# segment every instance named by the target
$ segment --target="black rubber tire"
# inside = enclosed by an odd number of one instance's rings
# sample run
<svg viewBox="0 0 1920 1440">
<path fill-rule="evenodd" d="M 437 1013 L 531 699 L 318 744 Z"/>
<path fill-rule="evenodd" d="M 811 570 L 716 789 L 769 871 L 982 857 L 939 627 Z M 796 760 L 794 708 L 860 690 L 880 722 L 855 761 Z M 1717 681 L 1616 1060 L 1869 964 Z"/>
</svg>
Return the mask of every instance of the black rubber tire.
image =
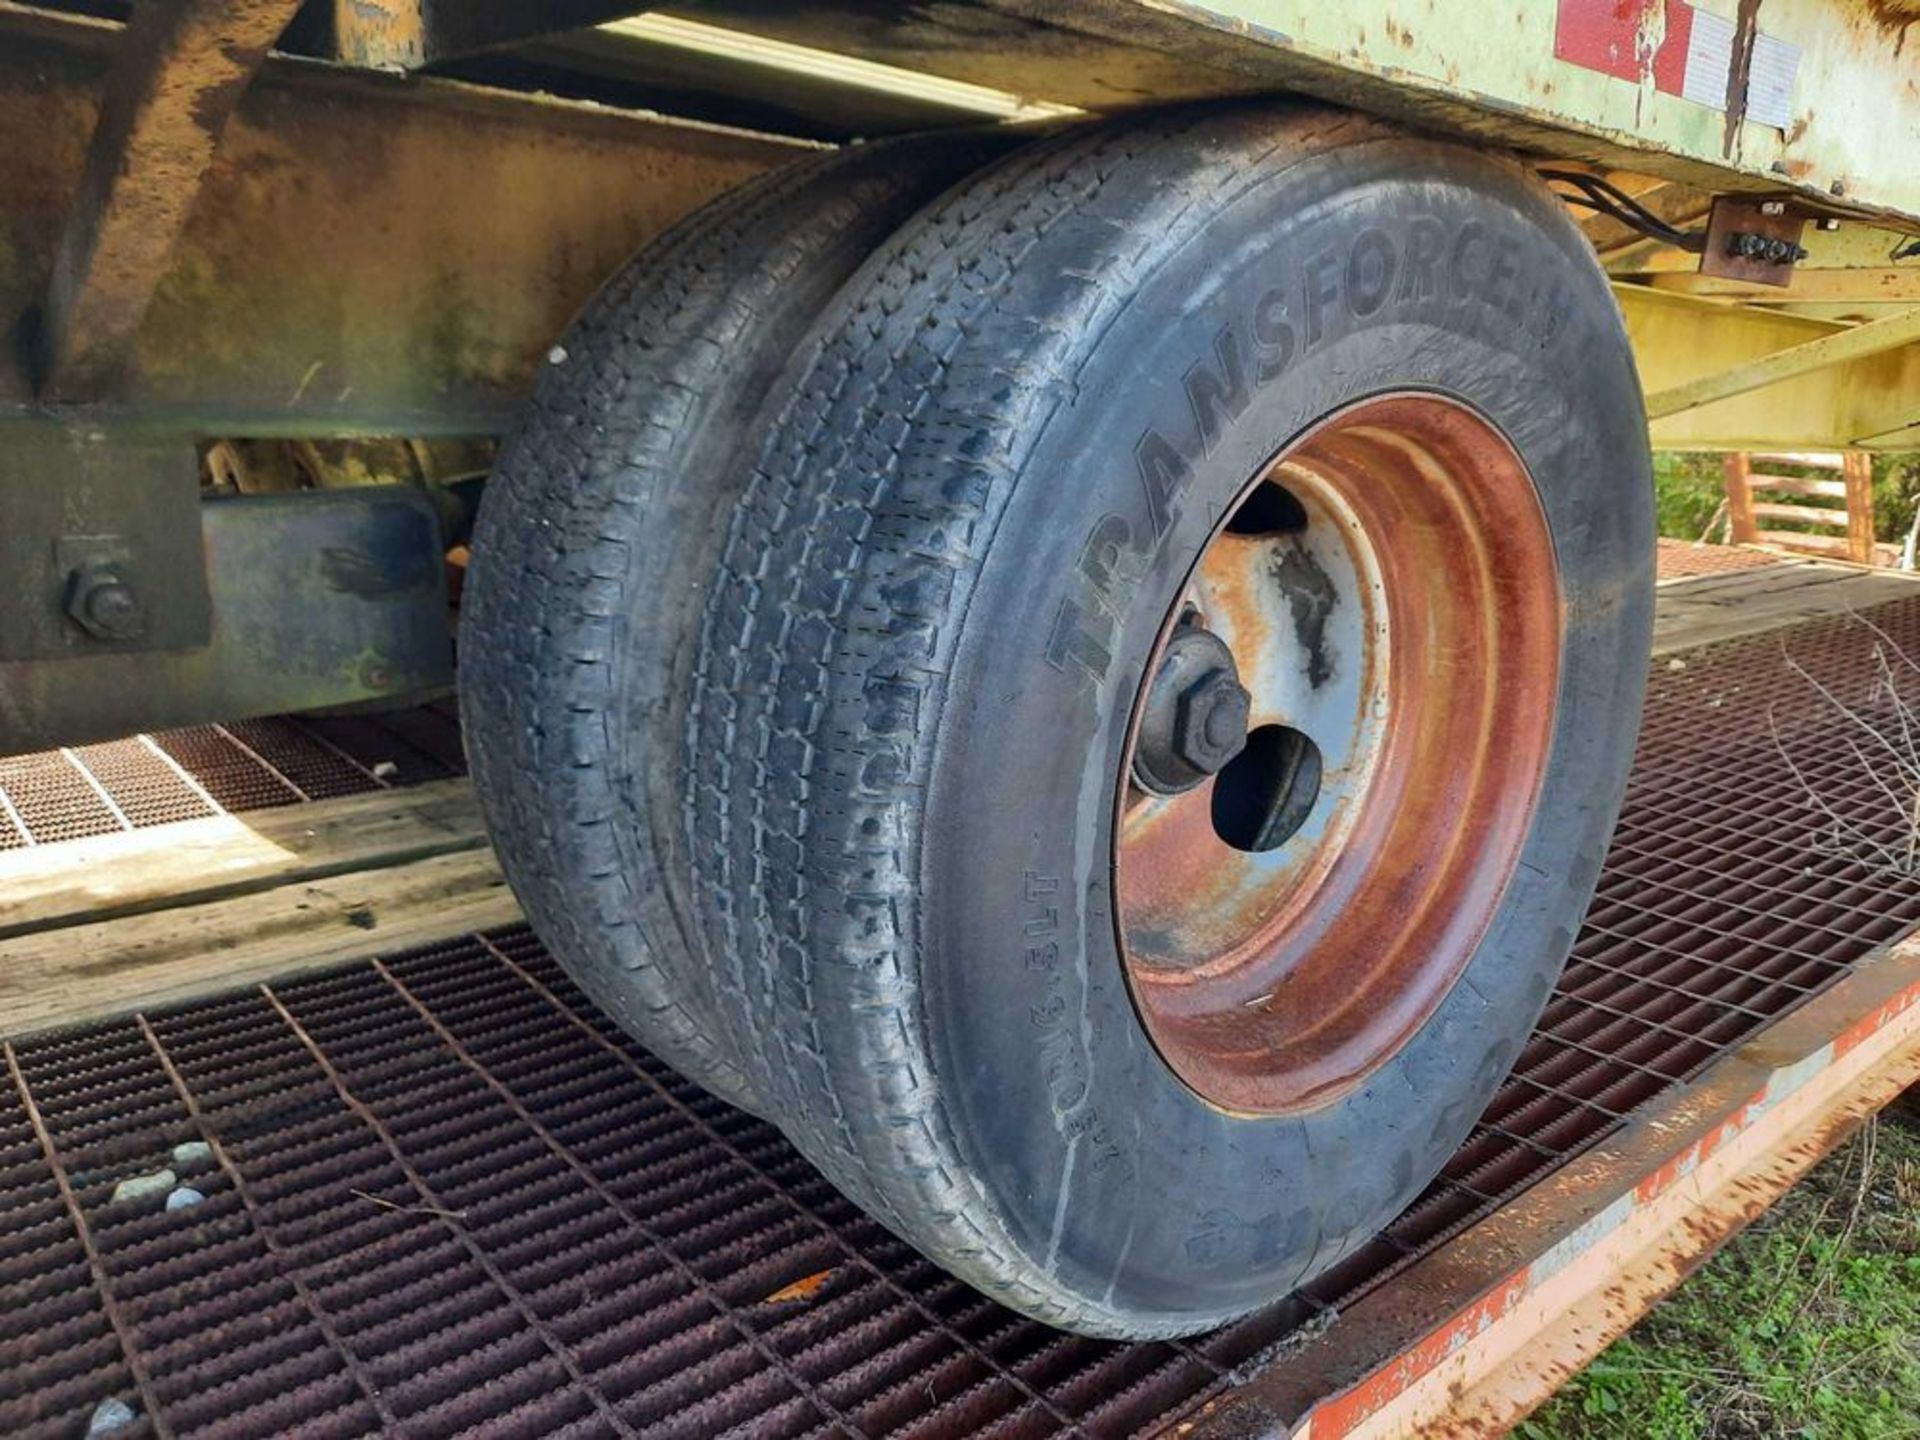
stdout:
<svg viewBox="0 0 1920 1440">
<path fill-rule="evenodd" d="M 700 927 L 687 921 L 680 739 L 693 662 L 691 640 L 744 470 L 735 453 L 801 337 L 838 288 L 896 226 L 949 185 L 1014 143 L 1008 133 L 972 132 L 858 147 L 780 169 L 723 195 L 648 246 L 594 298 L 551 354 L 523 422 L 503 447 L 480 511 L 463 607 L 461 680 L 466 741 L 474 779 L 507 878 L 537 931 L 584 990 L 676 1069 L 738 1106 L 762 1107 L 716 1014 Z"/>
<path fill-rule="evenodd" d="M 765 1108 L 830 1179 L 919 1249 L 1019 1311 L 1089 1334 L 1142 1338 L 1197 1332 L 1264 1304 L 1356 1248 L 1440 1170 L 1522 1048 L 1589 901 L 1631 761 L 1651 630 L 1653 530 L 1643 403 L 1619 315 L 1589 247 L 1557 201 L 1517 161 L 1421 139 L 1342 113 L 1261 102 L 1102 122 L 1023 150 L 961 185 L 899 233 L 841 296 L 799 359 L 806 372 L 768 435 L 705 613 L 687 758 L 699 776 L 690 825 L 724 1017 Z M 1288 1118 L 1240 1119 L 1205 1105 L 1162 1063 L 1138 1022 L 1119 963 L 1109 891 L 1111 813 L 1130 704 L 1165 609 L 1229 497 L 1295 434 L 1355 398 L 1408 387 L 1449 393 L 1475 407 L 1509 437 L 1534 475 L 1559 555 L 1566 637 L 1551 762 L 1521 861 L 1485 939 L 1428 1024 L 1357 1090 Z M 1340 263 L 1363 231 L 1379 231 L 1405 257 L 1413 225 L 1430 226 L 1405 284 L 1357 299 Z M 1204 444 L 1183 379 L 1226 346 L 1251 368 L 1244 409 L 1213 413 Z M 1149 426 L 1178 442 L 1178 488 L 1155 509 L 1135 453 Z M 1134 545 L 1110 550 L 1117 515 Z"/>
</svg>

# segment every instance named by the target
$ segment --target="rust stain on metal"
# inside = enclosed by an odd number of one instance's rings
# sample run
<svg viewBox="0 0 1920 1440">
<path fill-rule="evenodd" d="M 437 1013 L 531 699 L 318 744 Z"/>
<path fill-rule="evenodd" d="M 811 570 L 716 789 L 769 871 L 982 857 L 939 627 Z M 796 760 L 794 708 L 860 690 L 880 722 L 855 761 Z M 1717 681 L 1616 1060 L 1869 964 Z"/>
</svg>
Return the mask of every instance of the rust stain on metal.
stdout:
<svg viewBox="0 0 1920 1440">
<path fill-rule="evenodd" d="M 720 191 L 817 147 L 423 77 L 399 85 L 386 76 L 269 59 L 243 97 L 203 175 L 121 367 L 96 398 L 165 425 L 239 435 L 492 434 L 511 421 L 543 356 L 580 303 L 641 244 Z M 72 210 L 120 34 L 106 27 L 0 14 L 0 129 L 35 141 L 0 149 L 0 191 L 16 202 L 0 209 L 0 314 L 19 315 L 44 300 L 64 217 Z M 0 411 L 31 403 L 23 377 L 0 368 Z"/>
<path fill-rule="evenodd" d="M 1903 51 L 1909 28 L 1920 21 L 1920 0 L 1865 0 L 1865 14 L 1882 29 L 1894 36 L 1894 53 L 1898 57 Z"/>
<path fill-rule="evenodd" d="M 1739 0 L 1731 49 L 1726 97 L 1726 110 L 1723 137 L 1723 155 L 1732 159 L 1738 145 L 1740 130 L 1746 112 L 1753 51 L 1758 34 L 1758 12 L 1761 0 Z"/>
<path fill-rule="evenodd" d="M 425 17 L 421 0 L 332 0 L 332 20 L 335 55 L 342 63 L 361 67 L 413 69 L 425 63 Z"/>
<path fill-rule="evenodd" d="M 1325 561 L 1307 566 L 1297 537 L 1219 533 L 1167 625 L 1192 603 L 1233 651 L 1253 700 L 1253 724 L 1295 727 L 1317 746 L 1325 767 L 1314 820 L 1277 848 L 1248 854 L 1221 829 L 1222 786 L 1245 784 L 1232 766 L 1188 793 L 1159 798 L 1122 785 L 1114 840 L 1118 924 L 1135 1000 L 1162 1055 L 1195 1091 L 1224 1110 L 1284 1114 L 1356 1085 L 1403 1045 L 1452 987 L 1499 900 L 1526 835 L 1545 762 L 1557 694 L 1560 598 L 1553 552 L 1532 481 L 1507 442 L 1464 407 L 1432 397 L 1388 396 L 1351 408 L 1312 431 L 1249 486 L 1281 482 L 1310 518 L 1300 536 L 1336 531 L 1353 559 L 1335 590 Z M 1309 591 L 1276 583 L 1286 565 L 1315 575 Z"/>
<path fill-rule="evenodd" d="M 297 9 L 299 0 L 155 0 L 137 7 L 117 46 L 76 200 L 56 258 L 39 335 L 43 390 L 58 398 L 72 398 L 98 386 L 125 360 L 127 346 L 147 312 L 233 109 L 270 47 Z"/>
<path fill-rule="evenodd" d="M 1700 275 L 1751 282 L 1784 288 L 1792 284 L 1795 262 L 1771 260 L 1735 252 L 1731 243 L 1737 235 L 1759 236 L 1786 246 L 1797 247 L 1809 218 L 1806 210 L 1792 197 L 1719 196 L 1711 205 L 1705 247 L 1700 256 Z"/>
</svg>

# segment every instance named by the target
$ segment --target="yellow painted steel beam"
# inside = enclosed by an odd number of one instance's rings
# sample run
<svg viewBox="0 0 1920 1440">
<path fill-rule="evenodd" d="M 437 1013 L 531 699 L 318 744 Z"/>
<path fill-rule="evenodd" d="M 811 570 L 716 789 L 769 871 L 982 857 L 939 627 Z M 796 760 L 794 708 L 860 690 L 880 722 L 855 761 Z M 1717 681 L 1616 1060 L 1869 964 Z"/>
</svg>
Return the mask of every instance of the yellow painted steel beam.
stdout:
<svg viewBox="0 0 1920 1440">
<path fill-rule="evenodd" d="M 1799 240 L 1807 255 L 1796 267 L 1796 279 L 1801 273 L 1847 270 L 1875 270 L 1894 268 L 1920 273 L 1920 256 L 1897 262 L 1893 256 L 1909 244 L 1914 236 L 1880 226 L 1844 223 L 1834 230 L 1822 230 L 1809 225 Z M 1635 274 L 1698 274 L 1701 256 L 1649 239 L 1623 248 L 1618 257 L 1607 259 L 1607 269 L 1616 276 Z"/>
<path fill-rule="evenodd" d="M 1893 350 L 1920 339 L 1920 306 L 1897 314 L 1846 329 L 1763 355 L 1754 360 L 1647 394 L 1647 408 L 1650 419 L 1658 419 L 1816 371 Z"/>
<path fill-rule="evenodd" d="M 1649 281 L 1657 289 L 1740 300 L 1749 304 L 1777 305 L 1822 304 L 1920 304 L 1920 263 L 1895 267 L 1826 270 L 1796 267 L 1790 284 L 1784 288 L 1693 272 L 1658 274 Z"/>
<path fill-rule="evenodd" d="M 1657 448 L 1739 450 L 1912 448 L 1899 433 L 1920 424 L 1920 343 L 1911 341 L 1846 358 L 1823 346 L 1828 365 L 1764 379 L 1753 388 L 1711 399 L 1655 417 L 1650 430 Z M 1617 283 L 1615 289 L 1647 394 L 1696 393 L 1684 388 L 1759 363 L 1789 350 L 1855 333 L 1861 328 L 1652 289 L 1645 285 Z"/>
</svg>

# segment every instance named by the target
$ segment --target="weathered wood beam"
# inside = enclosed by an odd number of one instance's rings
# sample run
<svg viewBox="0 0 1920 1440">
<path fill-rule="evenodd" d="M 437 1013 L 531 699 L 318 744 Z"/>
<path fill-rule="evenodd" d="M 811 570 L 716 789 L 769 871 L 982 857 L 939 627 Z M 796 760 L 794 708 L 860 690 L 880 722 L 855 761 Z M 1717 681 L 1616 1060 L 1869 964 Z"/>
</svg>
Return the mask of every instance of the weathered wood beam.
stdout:
<svg viewBox="0 0 1920 1440">
<path fill-rule="evenodd" d="M 38 333 L 41 390 L 51 398 L 82 398 L 117 369 L 154 296 L 233 110 L 270 47 L 298 8 L 298 0 L 139 0 L 118 43 L 80 184 L 57 254 Z"/>
<path fill-rule="evenodd" d="M 0 941 L 0 1036 L 9 1039 L 44 1029 L 156 1008 L 517 922 L 522 916 L 490 849 L 481 848 L 292 883 L 193 905 L 131 915 Z"/>
<path fill-rule="evenodd" d="M 254 812 L 241 816 L 227 814 L 0 852 L 0 946 L 13 939 L 167 910 L 180 910 L 268 890 L 487 848 L 486 831 L 470 781 L 453 779 Z"/>
</svg>

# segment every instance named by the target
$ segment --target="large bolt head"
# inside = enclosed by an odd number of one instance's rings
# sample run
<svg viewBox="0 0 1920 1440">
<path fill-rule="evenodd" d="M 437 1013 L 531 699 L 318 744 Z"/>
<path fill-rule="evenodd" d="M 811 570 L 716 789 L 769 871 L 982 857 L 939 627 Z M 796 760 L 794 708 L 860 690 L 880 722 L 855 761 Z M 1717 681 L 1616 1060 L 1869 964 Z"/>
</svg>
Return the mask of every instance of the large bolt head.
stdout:
<svg viewBox="0 0 1920 1440">
<path fill-rule="evenodd" d="M 1185 763 L 1206 774 L 1216 774 L 1246 747 L 1251 704 L 1251 697 L 1231 671 L 1216 669 L 1206 673 L 1179 697 L 1173 736 L 1173 750 Z"/>
<path fill-rule="evenodd" d="M 137 596 L 128 584 L 110 569 L 99 568 L 76 572 L 70 585 L 67 609 L 71 618 L 96 639 L 111 641 L 125 641 L 137 638 L 144 630 L 144 612 Z"/>
<path fill-rule="evenodd" d="M 1218 772 L 1246 746 L 1251 697 L 1239 683 L 1231 651 L 1220 638 L 1197 624 L 1182 625 L 1169 640 L 1147 694 L 1139 725 L 1132 772 L 1134 781 L 1152 794 L 1175 795 L 1196 787 Z"/>
</svg>

